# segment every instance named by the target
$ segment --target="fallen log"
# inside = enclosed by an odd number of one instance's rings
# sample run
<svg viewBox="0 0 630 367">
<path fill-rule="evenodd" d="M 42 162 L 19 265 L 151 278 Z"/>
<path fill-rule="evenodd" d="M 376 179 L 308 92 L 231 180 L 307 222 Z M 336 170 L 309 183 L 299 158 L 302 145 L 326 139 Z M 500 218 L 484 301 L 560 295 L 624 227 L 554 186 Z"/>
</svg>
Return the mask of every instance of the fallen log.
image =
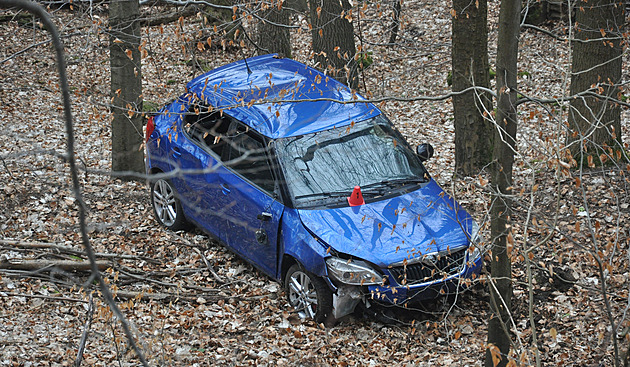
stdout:
<svg viewBox="0 0 630 367">
<path fill-rule="evenodd" d="M 85 272 L 91 270 L 91 265 L 89 261 L 57 260 L 34 260 L 12 259 L 3 259 L 0 263 L 0 269 L 20 270 L 37 271 L 47 271 L 55 269 L 59 269 L 71 272 Z M 107 261 L 97 261 L 96 265 L 99 270 L 104 270 L 110 267 L 111 263 Z"/>
</svg>

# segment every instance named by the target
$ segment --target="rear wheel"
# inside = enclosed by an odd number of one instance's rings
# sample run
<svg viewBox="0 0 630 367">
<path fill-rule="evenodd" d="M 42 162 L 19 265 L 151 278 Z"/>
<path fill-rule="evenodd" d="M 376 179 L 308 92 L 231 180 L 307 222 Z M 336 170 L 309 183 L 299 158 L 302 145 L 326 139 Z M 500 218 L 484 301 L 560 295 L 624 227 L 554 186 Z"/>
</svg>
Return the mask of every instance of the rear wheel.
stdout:
<svg viewBox="0 0 630 367">
<path fill-rule="evenodd" d="M 328 315 L 332 314 L 332 292 L 323 279 L 308 272 L 298 264 L 295 264 L 289 268 L 285 278 L 285 288 L 289 303 L 297 312 L 301 318 L 310 318 L 319 323 L 324 321 Z"/>
<path fill-rule="evenodd" d="M 174 189 L 169 181 L 164 179 L 159 179 L 152 182 L 151 189 L 151 195 L 154 212 L 157 220 L 164 226 L 171 230 L 180 230 L 188 228 L 189 225 L 184 215 L 180 200 L 178 198 Z"/>
</svg>

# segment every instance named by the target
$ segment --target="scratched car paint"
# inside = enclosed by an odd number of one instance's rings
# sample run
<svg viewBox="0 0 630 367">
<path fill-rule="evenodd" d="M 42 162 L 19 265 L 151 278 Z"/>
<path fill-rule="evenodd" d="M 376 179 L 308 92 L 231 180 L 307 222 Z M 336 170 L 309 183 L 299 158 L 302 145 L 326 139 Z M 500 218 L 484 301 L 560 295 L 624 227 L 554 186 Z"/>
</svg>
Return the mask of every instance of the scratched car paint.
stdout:
<svg viewBox="0 0 630 367">
<path fill-rule="evenodd" d="M 192 222 L 263 272 L 284 285 L 290 306 L 301 316 L 321 321 L 329 317 L 339 318 L 352 312 L 359 304 L 367 306 L 375 302 L 402 305 L 458 291 L 480 272 L 481 258 L 474 245 L 479 228 L 468 213 L 429 176 L 422 163 L 434 153 L 430 144 L 422 144 L 414 151 L 378 108 L 333 79 L 296 61 L 265 55 L 229 64 L 199 76 L 187 84 L 185 93 L 148 119 L 146 135 L 146 169 L 151 175 L 151 196 L 156 217 L 161 224 L 173 230 L 185 229 Z"/>
</svg>

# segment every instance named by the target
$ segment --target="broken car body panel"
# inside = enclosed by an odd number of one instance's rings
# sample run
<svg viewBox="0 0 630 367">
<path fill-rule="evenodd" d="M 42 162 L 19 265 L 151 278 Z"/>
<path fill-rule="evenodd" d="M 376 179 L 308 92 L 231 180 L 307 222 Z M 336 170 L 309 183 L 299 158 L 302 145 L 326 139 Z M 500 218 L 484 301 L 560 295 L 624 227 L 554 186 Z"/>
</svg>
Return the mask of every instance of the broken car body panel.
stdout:
<svg viewBox="0 0 630 367">
<path fill-rule="evenodd" d="M 421 258 L 423 254 L 459 249 L 468 246 L 468 239 L 463 229 L 467 229 L 472 218 L 432 180 L 428 184 L 412 192 L 391 198 L 355 207 L 344 207 L 332 209 L 310 210 L 299 210 L 300 216 L 305 226 L 336 250 L 342 253 L 358 257 L 380 267 L 385 267 L 394 264 Z"/>
</svg>

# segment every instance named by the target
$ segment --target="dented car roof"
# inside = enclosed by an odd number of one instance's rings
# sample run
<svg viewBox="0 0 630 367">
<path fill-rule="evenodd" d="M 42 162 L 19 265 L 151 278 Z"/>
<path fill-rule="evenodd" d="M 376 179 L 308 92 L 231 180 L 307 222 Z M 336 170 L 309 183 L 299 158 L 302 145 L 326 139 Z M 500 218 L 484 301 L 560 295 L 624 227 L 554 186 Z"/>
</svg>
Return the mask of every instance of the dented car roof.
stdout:
<svg viewBox="0 0 630 367">
<path fill-rule="evenodd" d="M 243 60 L 223 66 L 208 72 L 194 79 L 187 84 L 187 90 L 192 93 L 205 104 L 221 110 L 246 124 L 263 135 L 272 138 L 279 138 L 296 136 L 348 125 L 379 115 L 380 111 L 372 103 L 360 102 L 363 98 L 341 83 L 312 68 L 293 60 L 280 58 L 275 55 L 264 55 L 247 59 L 247 65 Z"/>
</svg>

